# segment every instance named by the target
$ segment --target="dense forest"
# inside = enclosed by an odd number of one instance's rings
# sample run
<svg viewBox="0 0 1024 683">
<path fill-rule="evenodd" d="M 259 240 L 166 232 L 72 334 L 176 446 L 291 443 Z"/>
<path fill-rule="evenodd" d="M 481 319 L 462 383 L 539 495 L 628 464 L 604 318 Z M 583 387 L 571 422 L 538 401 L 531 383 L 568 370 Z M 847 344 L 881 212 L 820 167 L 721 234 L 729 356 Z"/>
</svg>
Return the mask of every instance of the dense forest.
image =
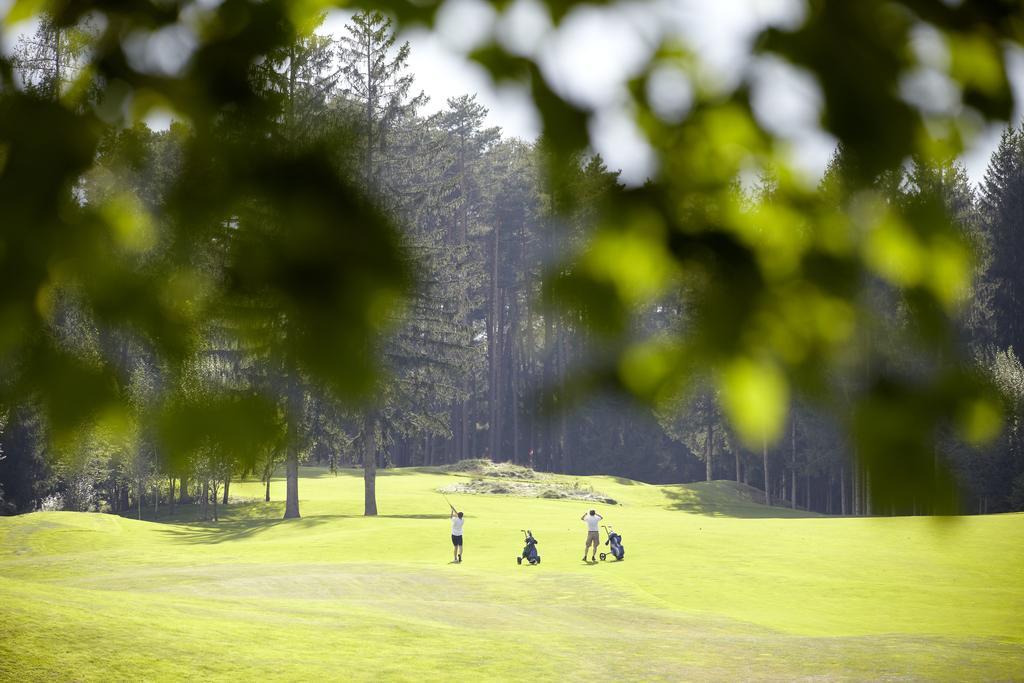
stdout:
<svg viewBox="0 0 1024 683">
<path fill-rule="evenodd" d="M 768 501 L 835 515 L 929 513 L 927 500 L 873 508 L 871 488 L 880 485 L 848 436 L 843 398 L 856 393 L 871 363 L 912 375 L 932 363 L 902 341 L 919 321 L 907 313 L 916 305 L 880 278 L 863 283 L 863 303 L 874 315 L 849 338 L 848 363 L 822 387 L 832 403 L 791 397 L 783 430 L 756 449 L 736 435 L 717 387 L 698 366 L 687 389 L 665 400 L 645 403 L 607 386 L 600 361 L 610 352 L 597 312 L 553 303 L 574 299 L 572 268 L 612 268 L 611 261 L 630 261 L 633 245 L 625 240 L 573 262 L 605 205 L 627 190 L 597 154 L 579 153 L 562 165 L 557 188 L 545 180 L 553 164 L 546 142 L 511 139 L 485 124 L 487 110 L 470 94 L 449 100 L 441 111 L 429 115 L 408 64 L 410 46 L 397 44 L 391 22 L 377 13 L 360 13 L 351 20 L 344 35 L 326 36 L 311 28 L 249 69 L 254 90 L 280 109 L 273 128 L 255 131 L 244 121 L 224 119 L 216 136 L 248 136 L 245 144 L 328 149 L 335 168 L 295 167 L 291 177 L 275 179 L 297 189 L 328 171 L 353 178 L 373 202 L 339 200 L 335 210 L 379 211 L 394 225 L 413 286 L 399 305 L 351 311 L 381 328 L 372 351 L 361 347 L 336 320 L 298 330 L 271 310 L 224 255 L 238 251 L 271 269 L 257 236 L 278 218 L 253 189 L 195 259 L 191 276 L 167 282 L 168 307 L 183 306 L 209 282 L 238 291 L 232 314 L 205 320 L 184 366 L 170 369 L 143 335 L 100 321 L 69 287 L 36 304 L 53 313 L 51 331 L 61 348 L 112 362 L 123 381 L 111 388 L 134 408 L 133 417 L 100 415 L 71 434 L 53 430 L 52 415 L 29 396 L 0 416 L 0 500 L 6 513 L 56 508 L 138 514 L 191 503 L 213 518 L 240 477 L 268 480 L 283 468 L 289 475 L 288 517 L 299 515 L 296 473 L 300 463 L 363 468 L 367 473 L 367 513 L 375 513 L 374 468 L 446 464 L 469 458 L 488 458 L 560 473 L 618 475 L 655 483 L 733 478 L 765 491 Z M 970 294 L 958 305 L 956 345 L 999 390 L 1008 416 L 998 439 L 972 447 L 950 434 L 935 434 L 935 471 L 965 513 L 1024 510 L 1024 368 L 1017 354 L 1024 344 L 1024 242 L 1024 127 L 1006 130 L 981 185 L 973 188 L 961 163 L 913 158 L 897 170 L 875 175 L 871 184 L 888 205 L 908 214 L 929 215 L 938 196 L 956 234 L 975 248 Z M 94 166 L 73 190 L 78 206 L 141 208 L 154 224 L 126 224 L 120 238 L 140 262 L 157 262 L 181 245 L 161 242 L 164 207 L 188 157 L 182 150 L 201 132 L 177 121 L 162 131 L 141 124 L 105 131 Z M 78 32 L 43 21 L 34 35 L 21 40 L 14 63 L 23 87 L 41 98 L 58 98 L 81 67 Z M 212 395 L 222 388 L 271 399 L 268 417 L 237 436 L 232 449 L 199 440 L 175 425 L 229 421 L 236 404 L 157 406 L 172 383 L 183 395 Z M 336 353 L 379 358 L 368 402 L 343 402 L 319 378 L 292 371 L 279 359 L 296 347 L 330 368 Z M 681 333 L 703 312 L 683 284 L 646 300 L 625 323 L 633 340 Z M 860 162 L 840 145 L 816 191 L 826 202 L 856 214 L 859 195 L 848 186 Z M 765 172 L 757 182 L 733 187 L 737 210 L 771 208 L 780 180 Z M 303 287 L 329 298 L 334 287 L 360 288 L 360 273 L 335 274 L 326 267 L 303 271 Z M 373 235 L 346 235 L 333 246 L 376 268 Z M 957 273 L 929 272 L 939 290 Z M 898 243 L 876 244 L 880 266 Z M 287 247 L 301 253 L 306 236 L 297 230 Z M 844 322 L 839 313 L 823 322 L 825 335 Z M 346 374 L 332 381 L 357 384 L 364 379 Z M 297 202 L 289 211 L 324 211 Z"/>
</svg>

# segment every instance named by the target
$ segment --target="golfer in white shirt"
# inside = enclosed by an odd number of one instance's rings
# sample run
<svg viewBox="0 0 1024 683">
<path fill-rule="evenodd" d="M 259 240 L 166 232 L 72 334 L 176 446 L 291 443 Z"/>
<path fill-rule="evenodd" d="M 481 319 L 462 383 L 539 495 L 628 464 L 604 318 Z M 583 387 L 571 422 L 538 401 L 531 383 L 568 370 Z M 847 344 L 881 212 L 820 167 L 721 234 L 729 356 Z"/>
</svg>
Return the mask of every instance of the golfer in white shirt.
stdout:
<svg viewBox="0 0 1024 683">
<path fill-rule="evenodd" d="M 457 511 L 452 507 L 450 518 L 451 518 L 451 536 L 454 549 L 454 563 L 461 563 L 463 546 L 463 525 L 464 523 L 463 512 Z"/>
<path fill-rule="evenodd" d="M 603 517 L 597 514 L 595 510 L 590 510 L 589 513 L 583 515 L 580 519 L 586 522 L 588 529 L 587 537 L 583 559 L 583 561 L 587 561 L 587 552 L 593 544 L 591 561 L 596 562 L 596 555 L 600 543 L 599 538 L 599 524 Z"/>
</svg>

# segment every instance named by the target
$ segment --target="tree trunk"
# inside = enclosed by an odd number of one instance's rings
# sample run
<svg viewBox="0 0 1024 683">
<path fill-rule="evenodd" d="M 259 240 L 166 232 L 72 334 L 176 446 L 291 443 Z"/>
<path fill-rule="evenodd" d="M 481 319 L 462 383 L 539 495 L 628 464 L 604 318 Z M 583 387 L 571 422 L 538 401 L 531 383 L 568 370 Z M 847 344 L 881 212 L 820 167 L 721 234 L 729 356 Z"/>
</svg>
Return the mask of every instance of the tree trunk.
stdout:
<svg viewBox="0 0 1024 683">
<path fill-rule="evenodd" d="M 498 308 L 496 340 L 496 362 L 495 373 L 496 387 L 495 394 L 496 398 L 494 430 L 494 450 L 492 454 L 492 459 L 496 458 L 501 461 L 508 460 L 504 451 L 504 418 L 506 394 L 505 387 L 507 380 L 505 369 L 505 350 L 507 345 L 504 331 L 506 324 L 505 301 L 505 288 L 499 288 L 497 302 Z"/>
<path fill-rule="evenodd" d="M 179 497 L 178 502 L 183 505 L 188 503 L 188 479 L 183 475 L 180 479 L 179 493 Z"/>
<path fill-rule="evenodd" d="M 298 423 L 301 411 L 301 402 L 298 394 L 300 387 L 292 385 L 287 387 L 287 392 L 289 408 L 288 413 L 288 442 L 286 454 L 286 504 L 283 519 L 301 518 L 298 493 L 298 459 L 299 455 L 298 436 Z"/>
<path fill-rule="evenodd" d="M 557 370 L 559 379 L 558 384 L 559 398 L 558 405 L 559 427 L 559 437 L 558 441 L 561 454 L 561 462 L 562 472 L 567 473 L 571 472 L 573 468 L 573 455 L 568 438 L 567 393 L 566 383 L 568 362 L 567 337 L 567 324 L 563 318 L 556 328 L 556 352 Z"/>
<path fill-rule="evenodd" d="M 841 466 L 839 482 L 840 486 L 840 497 L 841 515 L 846 517 L 847 513 L 846 483 L 845 476 L 845 466 Z"/>
<path fill-rule="evenodd" d="M 298 446 L 292 442 L 288 447 L 286 459 L 286 503 L 284 519 L 300 518 L 298 494 Z"/>
<path fill-rule="evenodd" d="M 136 490 L 137 496 L 137 516 L 139 520 L 141 520 L 142 498 L 143 498 L 142 491 L 142 483 L 140 478 L 137 482 L 137 486 Z"/>
<path fill-rule="evenodd" d="M 498 258 L 498 228 L 496 224 L 492 229 L 490 249 L 490 279 L 487 292 L 487 318 L 486 322 L 488 363 L 488 455 L 493 462 L 496 458 L 495 429 L 497 407 L 497 338 L 497 280 Z"/>
<path fill-rule="evenodd" d="M 209 479 L 204 479 L 202 490 L 202 499 L 201 504 L 203 521 L 207 521 L 209 516 L 208 514 L 209 492 Z"/>
<path fill-rule="evenodd" d="M 735 460 L 735 479 L 737 483 L 741 483 L 741 467 L 739 449 L 733 444 Z"/>
<path fill-rule="evenodd" d="M 554 390 L 555 336 L 554 328 L 555 310 L 555 302 L 548 288 L 544 288 L 542 309 L 544 320 L 542 378 L 544 395 L 548 397 L 549 408 L 555 403 Z M 548 471 L 555 472 L 558 465 L 555 459 L 553 432 L 553 421 L 550 415 L 544 415 L 541 427 L 542 431 L 541 438 L 542 459 L 545 463 Z M 554 237 L 552 229 L 544 231 L 545 253 L 550 254 L 555 253 Z"/>
<path fill-rule="evenodd" d="M 365 416 L 364 423 L 364 516 L 374 516 L 378 514 L 375 496 L 376 463 L 377 457 L 376 415 L 370 410 Z"/>
<path fill-rule="evenodd" d="M 707 424 L 706 435 L 706 451 L 705 455 L 706 465 L 706 481 L 710 482 L 712 479 L 712 464 L 713 450 L 714 428 L 714 424 L 710 419 Z"/>
<path fill-rule="evenodd" d="M 230 476 L 227 476 L 225 479 L 223 495 L 222 503 L 226 506 L 228 504 L 230 480 Z"/>
<path fill-rule="evenodd" d="M 212 486 L 212 503 L 213 521 L 218 523 L 218 514 L 217 510 L 218 500 L 218 485 L 215 479 Z"/>
<path fill-rule="evenodd" d="M 270 502 L 270 481 L 271 477 L 268 475 L 265 481 L 265 502 Z"/>
<path fill-rule="evenodd" d="M 867 517 L 872 515 L 871 486 L 871 482 L 870 469 L 865 467 L 865 509 Z"/>
<path fill-rule="evenodd" d="M 851 477 L 851 511 L 853 516 L 859 516 L 860 512 L 859 473 L 859 467 L 855 459 L 852 466 Z"/>
<path fill-rule="evenodd" d="M 791 494 L 790 499 L 791 505 L 791 509 L 795 509 L 796 505 L 797 488 L 796 481 L 796 417 L 795 410 L 791 422 Z"/>
<path fill-rule="evenodd" d="M 763 437 L 763 458 L 764 480 L 765 502 L 766 505 L 771 505 L 770 482 L 769 476 L 768 455 L 767 444 L 766 437 Z"/>
<path fill-rule="evenodd" d="M 516 357 L 516 349 L 518 345 L 513 341 L 510 345 L 512 350 L 511 381 L 511 401 L 512 423 L 512 461 L 517 464 L 522 464 L 522 460 L 520 452 L 520 435 L 518 387 L 520 380 L 519 364 Z M 514 322 L 511 329 L 515 332 L 516 322 L 516 315 L 513 316 Z"/>
<path fill-rule="evenodd" d="M 175 479 L 172 475 L 169 478 L 169 496 L 170 514 L 173 516 L 175 513 Z"/>
<path fill-rule="evenodd" d="M 55 26 L 53 28 L 55 36 L 55 47 L 54 51 L 55 57 L 55 80 L 53 97 L 54 101 L 59 101 L 61 96 L 62 67 L 61 62 L 61 29 Z"/>
</svg>

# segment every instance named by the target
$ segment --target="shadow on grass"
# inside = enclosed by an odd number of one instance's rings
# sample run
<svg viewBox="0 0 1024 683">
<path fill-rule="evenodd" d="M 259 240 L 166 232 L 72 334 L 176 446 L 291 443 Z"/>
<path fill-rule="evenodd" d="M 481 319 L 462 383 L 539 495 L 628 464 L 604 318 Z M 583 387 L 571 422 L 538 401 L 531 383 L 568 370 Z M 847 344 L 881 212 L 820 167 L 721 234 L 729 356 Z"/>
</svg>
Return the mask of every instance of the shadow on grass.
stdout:
<svg viewBox="0 0 1024 683">
<path fill-rule="evenodd" d="M 715 517 L 747 518 L 751 519 L 796 518 L 819 517 L 817 513 L 809 513 L 803 510 L 764 505 L 764 492 L 747 485 L 731 481 L 720 480 L 661 487 L 669 502 L 668 509 Z"/>
<path fill-rule="evenodd" d="M 343 476 L 357 478 L 361 478 L 365 475 L 361 466 L 359 467 L 339 467 L 333 471 L 328 467 L 299 467 L 299 479 L 307 478 L 311 479 L 338 476 Z M 417 468 L 379 468 L 375 471 L 377 477 L 405 476 L 427 472 L 431 473 L 432 468 Z M 274 480 L 283 478 L 283 470 L 279 470 L 275 475 Z"/>
<path fill-rule="evenodd" d="M 297 530 L 313 528 L 332 521 L 365 518 L 363 514 L 341 514 L 315 515 L 291 519 L 283 519 L 283 503 L 260 503 L 238 504 L 220 508 L 218 521 L 200 519 L 198 506 L 193 510 L 162 519 L 150 520 L 168 527 L 162 530 L 179 541 L 192 544 L 216 544 L 252 537 L 286 523 Z M 434 520 L 448 520 L 449 514 L 404 514 L 376 515 L 381 519 Z"/>
<path fill-rule="evenodd" d="M 330 521 L 332 516 L 321 516 L 287 520 L 281 519 L 228 519 L 222 518 L 216 522 L 198 522 L 187 527 L 181 526 L 169 527 L 163 531 L 177 541 L 190 544 L 216 544 L 249 538 L 283 524 L 289 524 L 307 529 L 315 527 Z"/>
</svg>

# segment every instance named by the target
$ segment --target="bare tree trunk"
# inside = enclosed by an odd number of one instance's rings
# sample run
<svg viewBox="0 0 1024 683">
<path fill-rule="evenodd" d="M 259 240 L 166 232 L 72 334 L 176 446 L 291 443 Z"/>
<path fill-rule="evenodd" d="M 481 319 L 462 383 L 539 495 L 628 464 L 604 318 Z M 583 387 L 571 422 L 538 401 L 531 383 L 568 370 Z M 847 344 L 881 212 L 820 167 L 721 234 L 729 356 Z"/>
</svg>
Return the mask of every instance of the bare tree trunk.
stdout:
<svg viewBox="0 0 1024 683">
<path fill-rule="evenodd" d="M 769 476 L 768 455 L 767 444 L 766 437 L 763 436 L 763 442 L 762 440 L 763 450 L 764 485 L 765 497 L 765 505 L 771 505 L 770 482 Z"/>
<path fill-rule="evenodd" d="M 507 377 L 505 370 L 506 352 L 508 341 L 505 335 L 505 329 L 507 320 L 505 303 L 506 289 L 502 288 L 498 290 L 498 325 L 496 341 L 497 345 L 496 354 L 497 365 L 495 369 L 496 383 L 496 394 L 495 431 L 494 442 L 495 448 L 492 458 L 496 457 L 502 461 L 508 461 L 507 455 L 504 451 L 504 425 Z"/>
<path fill-rule="evenodd" d="M 265 502 L 270 502 L 270 482 L 271 478 L 269 473 L 265 481 Z"/>
<path fill-rule="evenodd" d="M 860 496 L 859 473 L 859 468 L 858 463 L 854 460 L 851 473 L 851 494 L 852 516 L 859 516 L 860 512 Z"/>
<path fill-rule="evenodd" d="M 572 471 L 573 465 L 573 456 L 568 437 L 568 425 L 566 387 L 566 382 L 568 362 L 567 335 L 567 324 L 563 318 L 557 328 L 556 341 L 557 365 L 559 377 L 559 403 L 558 407 L 559 421 L 559 445 L 561 452 L 562 471 L 568 473 Z"/>
<path fill-rule="evenodd" d="M 218 488 L 217 480 L 213 480 L 212 485 L 212 501 L 213 521 L 215 522 L 219 521 L 218 516 L 217 510 L 218 498 Z"/>
<path fill-rule="evenodd" d="M 172 475 L 169 478 L 169 495 L 170 515 L 174 516 L 175 512 L 175 479 Z"/>
<path fill-rule="evenodd" d="M 229 495 L 229 488 L 231 480 L 230 475 L 225 478 L 223 497 L 222 502 L 225 507 L 228 503 Z"/>
<path fill-rule="evenodd" d="M 791 493 L 790 499 L 791 505 L 791 509 L 795 509 L 796 505 L 797 488 L 796 481 L 796 415 L 794 410 L 791 422 Z"/>
<path fill-rule="evenodd" d="M 298 493 L 298 449 L 296 444 L 289 444 L 286 460 L 286 506 L 284 515 L 284 519 L 299 518 L 300 516 Z"/>
<path fill-rule="evenodd" d="M 840 471 L 840 477 L 839 481 L 840 485 L 840 497 L 841 515 L 846 517 L 847 513 L 846 482 L 845 477 L 845 466 L 841 466 Z"/>
<path fill-rule="evenodd" d="M 136 490 L 137 498 L 137 516 L 139 520 L 141 520 L 142 498 L 143 498 L 142 491 L 142 482 L 140 477 L 137 481 L 137 486 Z"/>
<path fill-rule="evenodd" d="M 522 464 L 522 460 L 520 452 L 519 415 L 519 409 L 518 390 L 520 379 L 519 365 L 516 355 L 516 349 L 518 345 L 514 342 L 515 336 L 513 333 L 513 342 L 510 344 L 512 351 L 510 355 L 512 360 L 511 371 L 511 401 L 512 423 L 512 461 L 517 464 Z M 512 320 L 516 321 L 517 315 L 514 315 Z M 515 331 L 515 325 L 513 325 L 511 330 Z"/>
<path fill-rule="evenodd" d="M 301 402 L 297 395 L 300 390 L 298 386 L 288 386 L 292 382 L 287 382 L 287 391 L 289 408 L 288 413 L 288 441 L 286 455 L 286 505 L 283 519 L 301 518 L 298 491 L 298 459 L 299 455 L 298 436 L 298 427 L 297 423 L 300 418 Z"/>
<path fill-rule="evenodd" d="M 871 486 L 870 468 L 865 468 L 865 508 L 867 517 L 872 515 Z"/>
<path fill-rule="evenodd" d="M 461 458 L 462 441 L 461 443 L 462 431 L 463 410 L 464 402 L 460 401 L 453 404 L 450 414 L 452 436 L 451 447 L 453 460 L 458 462 Z"/>
<path fill-rule="evenodd" d="M 376 416 L 372 411 L 368 411 L 364 418 L 364 516 L 374 516 L 378 514 L 375 496 L 375 486 L 377 451 L 376 430 L 377 432 Z"/>
<path fill-rule="evenodd" d="M 735 479 L 737 483 L 741 483 L 741 467 L 739 449 L 734 446 L 735 466 Z"/>
<path fill-rule="evenodd" d="M 478 418 L 483 412 L 480 406 L 480 399 L 478 397 L 467 400 L 467 404 L 472 404 L 469 410 L 467 418 L 469 422 L 467 426 L 468 430 L 467 444 L 468 450 L 466 456 L 468 458 L 474 458 L 479 457 L 480 450 L 479 439 L 479 435 L 476 422 Z M 478 391 L 477 383 L 471 380 L 470 385 L 471 390 L 470 395 L 475 396 Z"/>
<path fill-rule="evenodd" d="M 488 416 L 489 456 L 491 460 L 497 460 L 498 442 L 497 429 L 498 413 L 499 349 L 498 281 L 499 247 L 499 228 L 500 222 L 496 222 L 492 229 L 491 240 L 491 269 L 488 295 L 489 301 L 487 325 L 489 373 L 488 390 L 488 403 L 489 411 Z"/>
<path fill-rule="evenodd" d="M 554 302 L 550 292 L 546 287 L 543 291 L 543 301 L 542 311 L 544 319 L 543 353 L 542 372 L 544 393 L 549 399 L 553 398 L 554 387 L 555 339 L 554 320 L 556 316 Z M 549 472 L 557 471 L 558 464 L 555 459 L 553 433 L 553 422 L 550 416 L 544 416 L 542 424 L 541 447 L 544 461 Z M 544 240 L 546 254 L 554 253 L 554 236 L 552 230 L 546 230 Z"/>
<path fill-rule="evenodd" d="M 55 57 L 55 68 L 54 101 L 59 101 L 61 96 L 62 70 L 61 59 L 61 33 L 62 29 L 56 26 L 53 26 L 55 37 L 55 47 L 54 51 Z"/>
<path fill-rule="evenodd" d="M 202 490 L 202 499 L 201 504 L 203 521 L 207 521 L 208 519 L 209 488 L 209 479 L 204 479 Z"/>
<path fill-rule="evenodd" d="M 706 465 L 706 481 L 710 482 L 712 479 L 712 463 L 713 451 L 714 425 L 713 421 L 709 420 L 706 429 L 706 451 L 705 455 Z"/>
<path fill-rule="evenodd" d="M 180 479 L 179 493 L 179 497 L 178 502 L 183 505 L 188 503 L 188 482 L 187 478 L 183 475 Z"/>
</svg>

